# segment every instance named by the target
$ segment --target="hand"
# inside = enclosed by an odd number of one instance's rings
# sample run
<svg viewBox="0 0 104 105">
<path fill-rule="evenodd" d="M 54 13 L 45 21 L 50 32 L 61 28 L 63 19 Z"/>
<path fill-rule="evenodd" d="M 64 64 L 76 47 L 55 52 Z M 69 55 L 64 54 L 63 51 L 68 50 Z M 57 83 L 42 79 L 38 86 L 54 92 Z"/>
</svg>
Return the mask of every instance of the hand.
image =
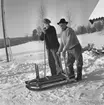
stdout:
<svg viewBox="0 0 104 105">
<path fill-rule="evenodd" d="M 60 54 L 59 50 L 56 54 L 59 56 Z"/>
<path fill-rule="evenodd" d="M 37 34 L 39 37 L 42 33 L 42 31 L 41 27 L 37 27 L 36 31 L 37 29 Z"/>
<path fill-rule="evenodd" d="M 45 26 L 42 30 L 43 33 L 46 34 L 46 30 L 47 30 Z"/>
<path fill-rule="evenodd" d="M 65 51 L 62 51 L 62 55 L 65 59 L 66 53 Z"/>
</svg>

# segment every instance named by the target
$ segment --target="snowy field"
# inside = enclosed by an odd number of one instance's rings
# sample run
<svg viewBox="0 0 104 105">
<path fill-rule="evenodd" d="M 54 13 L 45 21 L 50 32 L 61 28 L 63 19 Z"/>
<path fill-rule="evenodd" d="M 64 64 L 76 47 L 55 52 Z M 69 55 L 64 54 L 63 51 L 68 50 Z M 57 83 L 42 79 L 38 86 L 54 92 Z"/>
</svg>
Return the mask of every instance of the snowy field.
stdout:
<svg viewBox="0 0 104 105">
<path fill-rule="evenodd" d="M 43 64 L 44 58 L 43 54 L 44 46 L 43 42 L 28 42 L 28 43 L 12 47 L 13 59 L 14 60 L 8 63 L 2 62 L 5 56 L 4 49 L 0 49 L 0 61 L 1 59 L 0 66 L 0 105 L 104 105 L 104 56 L 102 55 L 95 56 L 92 52 L 87 52 L 87 51 L 83 53 L 84 60 L 83 73 L 83 81 L 82 81 L 78 83 L 69 84 L 59 87 L 57 87 L 43 91 L 39 92 L 33 91 L 29 91 L 26 87 L 25 89 L 25 85 L 24 81 L 31 79 L 35 77 L 35 69 L 34 64 L 36 63 L 39 65 L 40 75 L 43 76 L 43 68 L 44 70 Z M 104 32 L 99 32 L 91 34 L 87 35 L 79 36 L 78 37 L 83 47 L 87 45 L 89 43 L 94 43 L 96 47 L 100 48 L 104 43 Z M 50 73 L 48 65 L 47 66 L 47 75 L 50 75 Z"/>
</svg>

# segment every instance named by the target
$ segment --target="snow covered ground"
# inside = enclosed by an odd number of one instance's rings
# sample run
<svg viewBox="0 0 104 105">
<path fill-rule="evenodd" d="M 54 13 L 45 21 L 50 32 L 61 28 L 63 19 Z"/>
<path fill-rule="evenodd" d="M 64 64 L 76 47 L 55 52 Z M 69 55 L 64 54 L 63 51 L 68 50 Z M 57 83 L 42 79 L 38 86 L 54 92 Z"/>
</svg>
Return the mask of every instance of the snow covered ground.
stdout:
<svg viewBox="0 0 104 105">
<path fill-rule="evenodd" d="M 30 91 L 26 88 L 25 87 L 25 81 L 31 79 L 35 77 L 35 63 L 39 64 L 40 75 L 43 76 L 43 70 L 44 68 L 43 63 L 44 59 L 43 52 L 44 46 L 42 42 L 31 42 L 24 44 L 13 47 L 12 48 L 12 49 L 14 60 L 8 63 L 1 62 L 0 65 L 0 105 L 104 105 L 104 56 L 102 55 L 95 56 L 92 52 L 87 52 L 87 51 L 83 53 L 84 60 L 83 73 L 83 81 L 82 81 L 78 83 L 69 84 L 59 87 L 57 87 L 43 91 L 39 92 L 34 91 Z M 86 46 L 89 43 L 94 43 L 96 47 L 101 47 L 104 43 L 104 39 L 103 32 L 97 32 L 99 33 L 88 34 L 90 35 L 78 36 L 78 37 L 82 45 L 82 46 Z M 4 49 L 0 49 L 0 58 L 4 60 Z M 48 65 L 47 66 L 47 74 L 50 75 L 50 73 Z"/>
</svg>

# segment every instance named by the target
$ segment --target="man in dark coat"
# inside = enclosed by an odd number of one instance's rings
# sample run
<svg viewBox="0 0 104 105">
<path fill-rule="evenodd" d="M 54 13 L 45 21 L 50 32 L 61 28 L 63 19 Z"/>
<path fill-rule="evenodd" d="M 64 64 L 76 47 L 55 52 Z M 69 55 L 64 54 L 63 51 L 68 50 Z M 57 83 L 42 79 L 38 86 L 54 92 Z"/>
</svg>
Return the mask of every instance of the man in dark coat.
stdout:
<svg viewBox="0 0 104 105">
<path fill-rule="evenodd" d="M 44 26 L 43 31 L 40 36 L 40 40 L 45 40 L 46 47 L 48 56 L 49 68 L 50 66 L 52 77 L 53 75 L 57 75 L 57 74 L 62 72 L 62 67 L 61 63 L 59 59 L 59 56 L 55 53 L 58 51 L 59 45 L 58 39 L 57 36 L 55 27 L 50 25 L 51 21 L 49 19 L 45 19 L 43 20 L 43 24 Z"/>
</svg>

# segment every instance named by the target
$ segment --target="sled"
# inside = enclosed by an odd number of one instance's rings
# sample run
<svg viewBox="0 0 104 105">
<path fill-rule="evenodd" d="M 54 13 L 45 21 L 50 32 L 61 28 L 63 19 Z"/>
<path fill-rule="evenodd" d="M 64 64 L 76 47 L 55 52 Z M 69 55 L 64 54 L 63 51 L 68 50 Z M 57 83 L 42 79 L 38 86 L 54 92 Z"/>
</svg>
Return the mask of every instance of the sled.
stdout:
<svg viewBox="0 0 104 105">
<path fill-rule="evenodd" d="M 33 90 L 34 91 L 48 89 L 54 87 L 63 85 L 68 83 L 75 82 L 75 79 L 71 79 L 67 80 L 66 76 L 62 74 L 58 75 L 52 76 L 46 76 L 48 77 L 38 79 L 34 79 L 30 81 L 26 81 L 25 84 L 26 82 L 26 88 L 30 89 L 28 90 Z"/>
<path fill-rule="evenodd" d="M 57 81 L 58 80 L 62 79 L 62 80 L 66 78 L 64 75 L 65 74 L 58 74 L 60 75 L 51 76 L 47 76 L 43 78 L 39 78 L 33 79 L 29 81 L 25 81 L 26 84 L 30 84 L 31 85 L 33 83 L 38 83 L 36 82 L 40 83 L 38 82 L 42 83 L 43 82 L 44 84 L 44 81 L 48 83 L 49 82 Z"/>
<path fill-rule="evenodd" d="M 67 71 L 66 73 L 62 72 L 58 73 L 57 75 L 51 76 L 46 76 L 42 78 L 40 78 L 39 73 L 38 65 L 36 64 L 35 63 L 36 77 L 36 78 L 29 81 L 25 81 L 26 85 L 26 89 L 27 88 L 30 90 L 35 90 L 33 91 L 41 90 L 56 86 L 64 84 L 71 82 L 75 82 L 76 81 L 74 77 L 74 79 L 70 79 L 73 77 L 68 77 Z M 66 67 L 65 69 L 67 69 Z"/>
</svg>

